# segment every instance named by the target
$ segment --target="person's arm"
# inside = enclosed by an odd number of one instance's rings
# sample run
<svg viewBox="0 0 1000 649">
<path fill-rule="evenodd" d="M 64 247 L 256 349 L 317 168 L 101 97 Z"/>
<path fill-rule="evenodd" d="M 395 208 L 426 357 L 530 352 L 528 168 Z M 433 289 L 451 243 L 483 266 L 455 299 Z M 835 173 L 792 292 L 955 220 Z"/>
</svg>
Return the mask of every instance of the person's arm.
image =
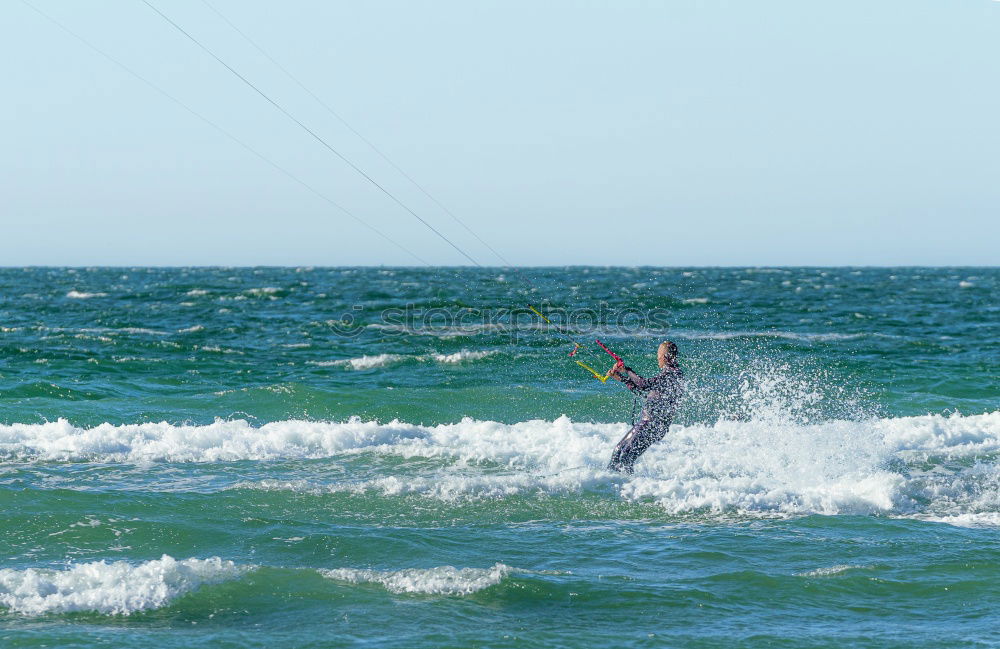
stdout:
<svg viewBox="0 0 1000 649">
<path fill-rule="evenodd" d="M 634 389 L 642 391 L 648 391 L 652 386 L 651 380 L 640 376 L 630 368 L 626 366 L 623 369 L 626 375 L 623 381 L 630 389 Z"/>
<path fill-rule="evenodd" d="M 640 376 L 622 362 L 618 361 L 609 373 L 610 376 L 622 382 L 631 390 L 638 390 L 645 391 L 651 388 L 651 381 Z"/>
</svg>

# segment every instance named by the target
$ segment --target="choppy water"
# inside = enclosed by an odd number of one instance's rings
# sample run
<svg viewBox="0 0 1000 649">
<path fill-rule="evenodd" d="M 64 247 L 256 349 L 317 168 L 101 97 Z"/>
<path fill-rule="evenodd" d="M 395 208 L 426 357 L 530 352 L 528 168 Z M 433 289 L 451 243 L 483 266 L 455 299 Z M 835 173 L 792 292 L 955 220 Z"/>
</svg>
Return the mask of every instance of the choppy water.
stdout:
<svg viewBox="0 0 1000 649">
<path fill-rule="evenodd" d="M 395 647 L 784 646 L 994 646 L 1000 640 L 1000 269 L 606 269 L 134 269 L 0 269 L 0 638 L 4 647 L 390 646 Z M 671 434 L 643 457 L 631 479 L 602 470 L 613 445 L 626 429 L 632 403 L 622 386 L 598 383 L 566 356 L 572 346 L 522 306 L 535 304 L 581 343 L 600 337 L 641 372 L 653 371 L 655 345 L 667 336 L 679 344 L 690 392 Z M 603 371 L 611 359 L 589 344 L 578 356 Z"/>
</svg>

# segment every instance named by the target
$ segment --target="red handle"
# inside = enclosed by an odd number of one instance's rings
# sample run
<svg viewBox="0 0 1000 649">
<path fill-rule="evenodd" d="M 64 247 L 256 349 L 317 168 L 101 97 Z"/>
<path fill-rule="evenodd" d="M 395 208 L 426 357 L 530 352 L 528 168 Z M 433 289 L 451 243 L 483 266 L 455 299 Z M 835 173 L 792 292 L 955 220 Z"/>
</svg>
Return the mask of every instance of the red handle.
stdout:
<svg viewBox="0 0 1000 649">
<path fill-rule="evenodd" d="M 613 352 L 605 345 L 599 340 L 595 340 L 596 344 L 597 344 L 609 354 L 617 361 L 623 363 L 623 359 L 619 356 Z"/>
</svg>

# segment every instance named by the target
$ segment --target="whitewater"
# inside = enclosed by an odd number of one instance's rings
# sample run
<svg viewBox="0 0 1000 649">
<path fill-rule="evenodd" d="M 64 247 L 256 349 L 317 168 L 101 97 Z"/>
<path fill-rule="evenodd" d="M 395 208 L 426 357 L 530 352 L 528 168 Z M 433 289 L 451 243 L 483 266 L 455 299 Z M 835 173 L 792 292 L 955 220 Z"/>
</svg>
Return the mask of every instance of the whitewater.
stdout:
<svg viewBox="0 0 1000 649">
<path fill-rule="evenodd" d="M 991 521 L 1000 475 L 993 461 L 1000 452 L 1000 411 L 982 415 L 934 415 L 855 421 L 831 421 L 801 425 L 769 419 L 674 427 L 668 439 L 645 455 L 639 475 L 626 480 L 604 468 L 609 448 L 628 427 L 624 424 L 578 423 L 567 417 L 511 423 L 469 420 L 426 427 L 395 421 L 384 424 L 357 418 L 344 422 L 281 421 L 254 427 L 244 420 L 217 421 L 205 426 L 175 426 L 165 422 L 80 429 L 63 420 L 46 424 L 0 425 L 0 457 L 7 463 L 70 462 L 113 463 L 220 463 L 287 460 L 356 460 L 358 456 L 435 460 L 416 471 L 396 471 L 363 480 L 237 483 L 231 488 L 373 491 L 384 495 L 417 494 L 442 500 L 492 498 L 529 493 L 579 493 L 612 487 L 623 500 L 652 500 L 669 513 L 706 511 L 748 514 L 892 514 L 923 517 L 948 515 L 952 521 Z"/>
</svg>

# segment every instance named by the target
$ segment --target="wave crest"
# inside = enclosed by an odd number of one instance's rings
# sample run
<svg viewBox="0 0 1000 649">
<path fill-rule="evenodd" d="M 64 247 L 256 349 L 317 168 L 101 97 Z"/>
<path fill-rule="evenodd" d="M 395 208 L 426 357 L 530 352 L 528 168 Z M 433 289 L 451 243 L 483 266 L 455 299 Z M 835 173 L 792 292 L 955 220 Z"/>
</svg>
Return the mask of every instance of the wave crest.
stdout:
<svg viewBox="0 0 1000 649">
<path fill-rule="evenodd" d="M 371 467 L 389 466 L 393 469 L 287 482 L 277 478 L 239 484 L 245 488 L 424 497 L 444 501 L 500 499 L 515 495 L 598 493 L 634 502 L 654 502 L 671 514 L 700 511 L 735 511 L 761 515 L 882 513 L 961 522 L 974 515 L 978 522 L 995 520 L 1000 494 L 1000 411 L 981 415 L 932 415 L 852 421 L 838 420 L 812 422 L 772 417 L 746 421 L 729 420 L 675 427 L 640 459 L 635 477 L 610 473 L 604 469 L 611 449 L 628 427 L 623 424 L 575 422 L 566 417 L 512 423 L 466 419 L 456 423 L 426 426 L 397 421 L 382 423 L 354 418 L 344 422 L 282 421 L 255 427 L 243 420 L 218 421 L 202 426 L 153 423 L 76 428 L 64 420 L 45 424 L 0 425 L 0 458 L 27 462 L 68 461 L 133 463 L 258 461 L 339 458 Z M 404 461 L 370 462 L 374 457 L 396 458 Z"/>
<path fill-rule="evenodd" d="M 407 355 L 391 353 L 385 353 L 374 355 L 364 355 L 360 357 L 328 361 L 307 361 L 311 365 L 343 367 L 353 370 L 364 370 L 388 366 L 409 361 L 414 362 L 434 362 L 448 364 L 458 364 L 466 361 L 483 359 L 496 353 L 492 350 L 471 351 L 463 349 L 457 352 L 447 354 L 435 353 L 428 355 Z"/>
<path fill-rule="evenodd" d="M 324 576 L 333 580 L 354 584 L 373 583 L 380 585 L 395 594 L 410 593 L 445 595 L 468 595 L 498 584 L 515 569 L 501 563 L 497 563 L 489 569 L 459 568 L 444 566 L 427 569 L 407 569 L 395 571 L 384 571 L 344 568 L 318 571 Z"/>
<path fill-rule="evenodd" d="M 109 563 L 101 561 L 73 565 L 61 570 L 28 568 L 23 570 L 0 569 L 0 605 L 14 612 L 26 615 L 90 611 L 106 614 L 125 615 L 166 606 L 173 600 L 206 584 L 217 583 L 237 577 L 245 570 L 219 558 L 176 560 L 166 554 L 160 559 L 134 564 L 123 561 Z"/>
</svg>

